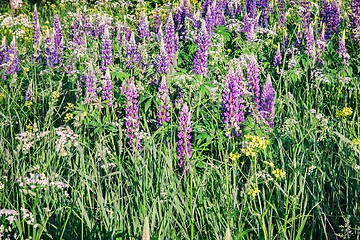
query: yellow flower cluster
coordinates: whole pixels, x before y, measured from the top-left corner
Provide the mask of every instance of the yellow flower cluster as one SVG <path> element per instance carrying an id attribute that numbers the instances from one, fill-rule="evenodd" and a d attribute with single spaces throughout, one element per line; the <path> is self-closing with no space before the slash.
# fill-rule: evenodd
<path id="1" fill-rule="evenodd" d="M 286 174 L 286 172 L 281 169 L 276 169 L 272 171 L 272 173 L 275 177 L 277 179 L 281 179 L 285 178 Z"/>
<path id="2" fill-rule="evenodd" d="M 26 101 L 25 104 L 26 107 L 30 108 L 32 106 L 33 102 L 31 101 Z"/>
<path id="3" fill-rule="evenodd" d="M 358 138 L 354 138 L 356 139 L 353 139 L 351 143 L 353 144 L 351 145 L 358 146 L 360 147 L 360 139 Z"/>
<path id="4" fill-rule="evenodd" d="M 60 96 L 60 92 L 58 91 L 54 91 L 53 93 L 52 91 L 52 96 L 53 100 L 52 98 L 53 102 L 56 102 Z"/>
<path id="5" fill-rule="evenodd" d="M 349 107 L 345 107 L 339 111 L 336 112 L 336 118 L 345 117 L 351 116 L 353 113 L 352 109 Z"/>
<path id="6" fill-rule="evenodd" d="M 254 188 L 250 188 L 247 193 L 249 195 L 254 198 L 255 197 L 260 193 L 260 190 L 256 187 L 252 187 Z"/>
<path id="7" fill-rule="evenodd" d="M 246 146 L 242 148 L 241 151 L 247 156 L 255 157 L 260 150 L 264 150 L 268 146 L 270 142 L 263 137 L 254 136 L 254 135 L 247 134 L 244 136 L 246 140 L 244 146 Z"/>
<path id="8" fill-rule="evenodd" d="M 229 159 L 233 161 L 237 160 L 241 155 L 242 154 L 236 153 L 230 153 L 229 155 Z"/>
<path id="9" fill-rule="evenodd" d="M 75 116 L 71 113 L 66 113 L 64 120 L 66 122 L 67 122 L 73 119 L 74 117 Z"/>
<path id="10" fill-rule="evenodd" d="M 272 168 L 274 167 L 274 163 L 270 162 L 265 160 L 265 161 L 262 162 L 266 165 L 267 165 Z"/>

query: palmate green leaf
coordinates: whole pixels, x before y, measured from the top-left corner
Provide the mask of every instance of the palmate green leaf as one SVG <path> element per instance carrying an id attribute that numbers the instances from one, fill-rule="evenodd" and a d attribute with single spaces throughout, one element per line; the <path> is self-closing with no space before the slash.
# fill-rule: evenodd
<path id="1" fill-rule="evenodd" d="M 219 26 L 215 28 L 214 31 L 215 32 L 218 34 L 219 34 L 223 37 L 224 41 L 224 44 L 227 44 L 230 40 L 231 42 L 231 33 L 227 27 L 223 26 Z"/>

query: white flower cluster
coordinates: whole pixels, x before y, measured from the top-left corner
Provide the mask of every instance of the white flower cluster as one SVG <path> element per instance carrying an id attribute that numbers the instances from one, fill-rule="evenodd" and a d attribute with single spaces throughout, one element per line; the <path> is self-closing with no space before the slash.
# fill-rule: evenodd
<path id="1" fill-rule="evenodd" d="M 34 124 L 33 129 L 33 131 L 27 131 L 17 134 L 17 136 L 15 138 L 21 143 L 18 146 L 25 154 L 29 152 L 31 148 L 35 143 L 43 138 L 49 134 L 49 131 L 39 132 L 38 131 L 36 124 Z"/>
<path id="2" fill-rule="evenodd" d="M 8 15 L 4 15 L 0 16 L 1 26 L 3 28 L 12 28 L 16 26 L 19 27 L 32 28 L 32 24 L 28 17 L 24 14 L 21 14 L 17 16 Z"/>
<path id="3" fill-rule="evenodd" d="M 19 214 L 17 211 L 10 209 L 0 209 L 0 218 L 1 220 L 2 216 L 5 216 L 5 220 L 8 222 L 2 222 L 2 224 L 0 224 L 0 239 L 11 239 L 10 237 L 16 237 L 12 235 L 12 227 L 13 223 L 16 219 Z M 7 238 L 4 238 L 5 237 Z"/>
<path id="4" fill-rule="evenodd" d="M 44 174 L 32 173 L 31 172 L 29 177 L 19 177 L 17 180 L 18 185 L 23 188 L 29 187 L 30 189 L 41 188 L 39 189 L 44 189 L 48 187 L 51 187 L 56 188 L 62 190 L 68 188 L 69 186 L 68 184 L 63 182 L 54 180 L 54 178 L 58 176 L 57 174 L 52 174 L 51 177 L 48 177 Z"/>
<path id="5" fill-rule="evenodd" d="M 68 150 L 69 150 L 71 146 L 77 146 L 78 144 L 78 140 L 77 142 L 78 135 L 76 134 L 67 126 L 68 127 L 60 127 L 55 129 L 55 132 L 58 137 L 58 138 L 56 141 L 56 147 L 55 145 L 56 152 L 60 154 L 60 156 L 67 156 L 68 154 Z"/>

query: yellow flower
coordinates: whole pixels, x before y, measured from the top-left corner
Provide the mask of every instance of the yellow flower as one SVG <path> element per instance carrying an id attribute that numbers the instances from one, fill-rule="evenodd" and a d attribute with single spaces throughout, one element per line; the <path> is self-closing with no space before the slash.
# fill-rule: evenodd
<path id="1" fill-rule="evenodd" d="M 72 103 L 67 103 L 67 106 L 65 107 L 66 111 L 70 111 L 74 109 L 74 104 Z"/>
<path id="2" fill-rule="evenodd" d="M 60 92 L 59 91 L 55 91 L 53 92 L 52 93 L 52 97 L 54 102 L 57 101 L 57 100 L 60 96 Z"/>
<path id="3" fill-rule="evenodd" d="M 353 112 L 351 108 L 349 107 L 345 107 L 339 111 L 336 112 L 336 117 L 338 118 L 342 117 L 346 117 L 351 116 Z"/>
<path id="4" fill-rule="evenodd" d="M 29 72 L 29 68 L 25 67 L 23 69 L 24 72 Z"/>
<path id="5" fill-rule="evenodd" d="M 270 142 L 263 137 L 256 136 L 249 134 L 247 134 L 244 136 L 246 140 L 244 146 L 245 147 L 240 150 L 247 156 L 255 157 L 257 153 L 261 150 L 265 150 L 267 146 L 268 146 Z"/>
<path id="6" fill-rule="evenodd" d="M 353 139 L 351 143 L 356 146 L 360 146 L 360 139 L 358 138 L 354 138 L 356 139 Z"/>
<path id="7" fill-rule="evenodd" d="M 75 116 L 71 113 L 67 113 L 65 116 L 64 120 L 66 121 L 64 122 L 67 122 L 73 119 L 74 117 Z"/>
<path id="8" fill-rule="evenodd" d="M 32 106 L 33 102 L 31 101 L 26 101 L 25 104 L 26 107 L 30 108 Z"/>
<path id="9" fill-rule="evenodd" d="M 31 125 L 26 125 L 26 131 L 27 131 L 31 132 L 33 128 L 33 126 Z"/>
<path id="10" fill-rule="evenodd" d="M 252 188 L 250 188 L 247 193 L 249 195 L 254 198 L 255 197 L 260 193 L 260 190 L 256 187 Z"/>
<path id="11" fill-rule="evenodd" d="M 231 159 L 233 161 L 237 160 L 241 155 L 242 154 L 236 153 L 230 153 L 229 155 L 229 159 Z"/>
<path id="12" fill-rule="evenodd" d="M 286 172 L 281 169 L 276 169 L 272 171 L 272 173 L 275 177 L 277 179 L 283 179 L 285 177 L 286 173 Z"/>
<path id="13" fill-rule="evenodd" d="M 267 165 L 271 167 L 274 167 L 274 163 L 270 162 L 265 160 L 266 161 L 263 161 L 265 165 Z"/>

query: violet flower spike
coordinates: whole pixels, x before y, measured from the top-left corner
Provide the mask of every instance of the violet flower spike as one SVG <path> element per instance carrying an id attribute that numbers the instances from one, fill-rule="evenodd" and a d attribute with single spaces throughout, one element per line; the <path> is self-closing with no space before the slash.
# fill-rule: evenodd
<path id="1" fill-rule="evenodd" d="M 139 21 L 138 31 L 140 38 L 144 39 L 150 37 L 150 33 L 149 26 L 148 18 L 145 12 L 143 10 L 140 14 Z"/>
<path id="2" fill-rule="evenodd" d="M 346 65 L 347 65 L 350 58 L 350 56 L 347 52 L 346 46 L 345 43 L 345 31 L 344 29 L 341 40 L 339 42 L 339 46 L 338 51 L 337 51 L 341 59 L 342 58 L 343 60 L 343 64 Z"/>
<path id="3" fill-rule="evenodd" d="M 54 61 L 53 57 L 54 47 L 53 39 L 52 39 L 48 28 L 46 31 L 44 42 L 44 53 L 45 57 L 46 65 L 52 68 L 54 67 Z"/>
<path id="4" fill-rule="evenodd" d="M 35 52 L 33 57 L 34 57 L 36 63 L 39 64 L 40 60 L 41 48 L 40 50 L 41 34 L 39 19 L 38 12 L 35 4 L 33 15 L 33 26 L 34 32 L 33 36 L 34 40 L 34 48 Z"/>
<path id="5" fill-rule="evenodd" d="M 103 101 L 107 101 L 107 106 L 112 107 L 113 107 L 113 85 L 112 80 L 110 75 L 110 71 L 108 67 L 106 70 L 106 72 L 104 78 L 102 82 L 102 99 Z"/>
<path id="6" fill-rule="evenodd" d="M 264 122 L 270 126 L 272 129 L 274 126 L 274 102 L 275 92 L 271 82 L 271 78 L 269 74 L 268 74 L 266 82 L 263 88 L 261 96 L 261 100 L 260 115 Z"/>
<path id="7" fill-rule="evenodd" d="M 54 50 L 52 53 L 52 61 L 54 65 L 59 64 L 60 62 L 60 58 L 63 52 L 63 45 L 62 32 L 59 18 L 57 14 L 54 16 L 53 23 L 53 34 L 54 42 L 53 40 L 54 46 Z"/>
<path id="8" fill-rule="evenodd" d="M 241 131 L 240 129 L 240 125 L 244 120 L 244 102 L 243 98 L 244 94 L 242 90 L 243 81 L 243 77 L 241 71 L 235 71 L 230 69 L 225 79 L 225 85 L 222 100 L 222 110 L 224 122 L 225 124 L 226 134 L 228 137 L 235 136 L 240 136 Z"/>
<path id="9" fill-rule="evenodd" d="M 134 33 L 132 33 L 129 41 L 127 47 L 127 68 L 131 68 L 132 69 L 139 65 L 141 61 L 141 55 L 138 50 L 137 43 L 136 44 Z"/>
<path id="10" fill-rule="evenodd" d="M 124 94 L 126 98 L 126 123 L 125 121 L 126 130 L 128 141 L 128 145 L 132 151 L 136 150 L 136 149 L 140 150 L 142 149 L 141 144 L 141 140 L 139 136 L 139 132 L 138 99 L 138 93 L 137 89 L 135 85 L 134 79 L 133 77 L 128 80 L 129 81 L 124 82 L 122 87 L 121 90 L 121 94 Z"/>
<path id="11" fill-rule="evenodd" d="M 158 36 L 159 30 L 160 28 L 161 30 L 162 21 L 161 23 L 160 15 L 160 11 L 156 5 L 156 8 L 154 18 L 154 30 L 155 34 L 157 34 Z"/>
<path id="12" fill-rule="evenodd" d="M 19 60 L 18 57 L 16 44 L 15 35 L 7 51 L 8 59 L 7 65 L 8 65 L 5 75 L 10 75 L 14 74 L 20 70 Z"/>
<path id="13" fill-rule="evenodd" d="M 258 64 L 254 55 L 251 55 L 249 65 L 248 63 L 247 70 L 247 77 L 249 88 L 249 90 L 252 95 L 252 102 L 255 103 L 255 110 L 259 110 L 260 106 L 260 86 L 259 71 Z"/>
<path id="14" fill-rule="evenodd" d="M 167 77 L 163 76 L 158 90 L 158 96 L 160 100 L 160 105 L 159 105 L 157 114 L 158 118 L 158 125 L 162 125 L 166 123 L 170 122 L 170 111 L 171 103 L 169 95 L 169 90 L 166 83 L 166 78 Z"/>
<path id="15" fill-rule="evenodd" d="M 171 13 L 170 11 L 167 17 L 166 22 L 164 29 L 164 46 L 168 56 L 169 61 L 172 63 L 173 63 L 175 54 L 176 53 L 175 38 L 175 30 L 173 18 Z"/>
<path id="16" fill-rule="evenodd" d="M 190 167 L 190 163 L 189 160 L 191 159 L 192 155 L 191 144 L 190 139 L 191 141 L 191 134 L 192 130 L 191 125 L 191 116 L 190 112 L 186 103 L 185 102 L 180 113 L 179 118 L 179 129 L 177 134 L 178 138 L 177 147 L 177 155 L 179 162 L 179 168 L 183 171 L 188 171 Z"/>
<path id="17" fill-rule="evenodd" d="M 274 57 L 274 61 L 273 63 L 275 67 L 278 66 L 280 66 L 282 63 L 282 57 L 280 49 L 280 44 L 278 44 L 278 47 Z"/>
<path id="18" fill-rule="evenodd" d="M 169 72 L 170 62 L 168 58 L 168 56 L 164 46 L 164 41 L 165 40 L 161 39 L 160 44 L 160 53 L 157 59 L 157 72 L 161 74 L 166 74 Z"/>
<path id="19" fill-rule="evenodd" d="M 85 103 L 90 104 L 91 104 L 96 100 L 97 94 L 97 83 L 95 73 L 93 69 L 92 63 L 90 63 L 87 73 L 84 77 L 86 90 L 85 95 Z"/>
<path id="20" fill-rule="evenodd" d="M 6 80 L 5 69 L 6 66 L 8 61 L 9 56 L 8 55 L 6 43 L 6 37 L 4 36 L 2 40 L 2 44 L 0 46 L 0 78 L 4 78 L 4 80 Z M 2 75 L 3 74 L 5 75 Z"/>
<path id="21" fill-rule="evenodd" d="M 306 41 L 306 49 L 305 53 L 311 57 L 313 60 L 315 57 L 315 53 L 316 55 L 315 48 L 315 40 L 312 25 L 309 25 L 306 36 L 305 35 Z"/>
<path id="22" fill-rule="evenodd" d="M 104 74 L 106 70 L 112 63 L 112 47 L 111 40 L 109 34 L 109 30 L 110 29 L 106 28 L 104 33 L 102 36 L 101 55 L 101 70 Z"/>
<path id="23" fill-rule="evenodd" d="M 198 35 L 196 41 L 197 45 L 197 49 L 194 57 L 193 64 L 193 73 L 202 75 L 206 77 L 208 74 L 208 50 L 211 44 L 211 40 L 206 28 L 206 24 L 203 20 L 201 30 Z"/>

